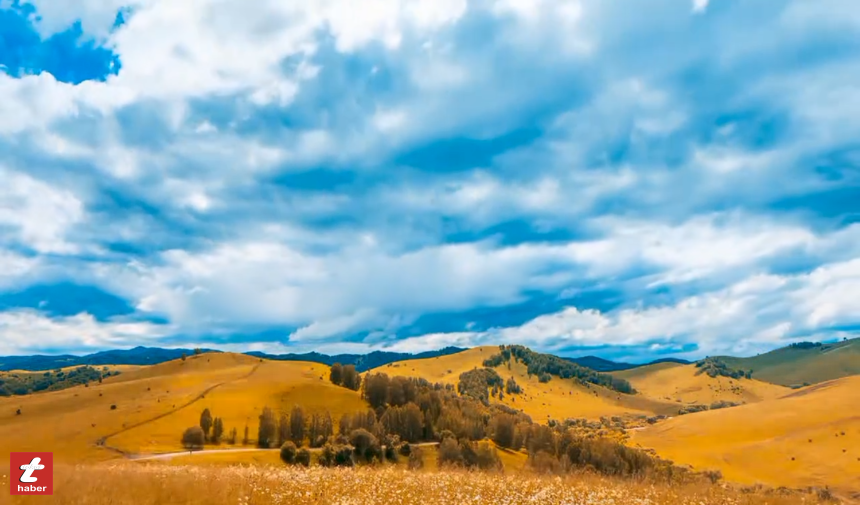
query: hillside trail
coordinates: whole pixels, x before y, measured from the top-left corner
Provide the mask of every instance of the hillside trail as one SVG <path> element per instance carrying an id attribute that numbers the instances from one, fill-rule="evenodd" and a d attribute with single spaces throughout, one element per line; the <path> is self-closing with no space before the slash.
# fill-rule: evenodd
<path id="1" fill-rule="evenodd" d="M 164 418 L 192 405 L 204 398 L 208 394 L 221 386 L 249 378 L 255 373 L 262 363 L 256 363 L 248 373 L 230 380 L 224 381 L 210 386 L 193 398 L 187 402 L 153 417 L 127 426 L 117 431 L 101 437 L 95 441 L 95 445 L 116 453 L 128 458 L 133 454 L 116 447 L 107 445 L 107 440 L 128 431 L 148 424 Z"/>
<path id="2" fill-rule="evenodd" d="M 239 448 L 217 449 L 209 449 L 190 451 L 178 451 L 166 453 L 150 454 L 137 454 L 125 453 L 125 458 L 135 461 L 162 460 L 172 459 L 173 457 L 186 456 L 197 456 L 203 454 L 236 453 L 259 452 L 270 452 L 279 451 L 279 448 L 258 448 Z M 438 445 L 438 442 L 422 442 L 422 443 L 409 444 L 418 447 L 429 447 Z M 311 452 L 321 452 L 323 448 L 307 448 Z"/>

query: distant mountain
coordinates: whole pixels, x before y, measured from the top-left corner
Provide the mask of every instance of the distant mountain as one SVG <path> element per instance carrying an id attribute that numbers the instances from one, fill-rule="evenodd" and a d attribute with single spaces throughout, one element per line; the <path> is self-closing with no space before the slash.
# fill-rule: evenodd
<path id="1" fill-rule="evenodd" d="M 843 377 L 860 374 L 860 337 L 833 343 L 803 342 L 794 344 L 752 357 L 740 358 L 722 356 L 716 357 L 727 364 L 730 368 L 753 371 L 752 377 L 761 380 L 785 386 L 801 386 L 805 384 L 813 384 Z"/>
<path id="2" fill-rule="evenodd" d="M 452 347 L 447 347 L 442 349 L 415 354 L 379 351 L 374 351 L 366 355 L 352 354 L 328 355 L 313 352 L 301 354 L 287 354 L 275 355 L 254 351 L 245 354 L 266 359 L 285 361 L 305 361 L 321 363 L 329 366 L 335 363 L 346 365 L 354 365 L 357 371 L 362 372 L 394 362 L 412 359 L 430 358 L 454 354 L 465 350 L 464 348 Z"/>
<path id="3" fill-rule="evenodd" d="M 666 358 L 660 359 L 643 364 L 633 364 L 613 361 L 594 356 L 583 356 L 585 357 L 567 358 L 566 359 L 579 365 L 600 372 L 612 372 L 626 370 L 658 363 L 669 362 L 683 364 L 689 364 L 692 362 L 678 358 Z"/>
<path id="4" fill-rule="evenodd" d="M 41 355 L 0 357 L 0 371 L 19 370 L 35 371 L 50 370 L 71 366 L 90 365 L 152 365 L 180 358 L 184 354 L 191 355 L 194 351 L 190 349 L 167 349 L 138 346 L 132 349 L 104 351 L 82 356 L 66 355 Z M 204 352 L 220 352 L 208 349 L 203 349 Z"/>

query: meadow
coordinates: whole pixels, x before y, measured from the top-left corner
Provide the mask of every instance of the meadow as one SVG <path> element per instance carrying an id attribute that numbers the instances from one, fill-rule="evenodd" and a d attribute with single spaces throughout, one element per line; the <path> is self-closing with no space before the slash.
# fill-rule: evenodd
<path id="1" fill-rule="evenodd" d="M 560 505 L 792 505 L 826 503 L 815 494 L 752 491 L 720 486 L 686 486 L 615 480 L 586 474 L 566 477 L 505 473 L 481 473 L 462 471 L 418 472 L 392 468 L 274 468 L 258 466 L 207 467 L 193 466 L 137 465 L 130 462 L 92 466 L 61 466 L 55 473 L 55 495 L 51 497 L 7 497 L 10 504 L 48 503 L 63 505 L 201 505 L 205 504 L 266 505 L 287 504 L 352 505 L 382 503 L 403 505 L 428 504 L 474 505 L 491 503 L 499 505 L 527 504 Z M 0 486 L 8 486 L 7 473 L 0 480 Z"/>
<path id="2" fill-rule="evenodd" d="M 493 392 L 485 404 L 457 394 L 462 374 L 478 369 L 500 348 L 485 347 L 439 357 L 393 363 L 362 374 L 364 388 L 358 391 L 331 382 L 329 366 L 305 362 L 273 361 L 229 353 L 203 354 L 151 366 L 122 368 L 122 373 L 91 384 L 35 394 L 0 398 L 0 450 L 7 451 L 46 450 L 52 450 L 58 463 L 56 495 L 43 503 L 123 504 L 128 503 L 420 503 L 500 503 L 771 504 L 824 503 L 832 494 L 848 502 L 860 498 L 860 423 L 850 406 L 860 403 L 860 376 L 842 379 L 795 390 L 753 379 L 698 374 L 695 366 L 665 363 L 615 373 L 635 386 L 636 394 L 624 394 L 600 385 L 530 374 L 522 362 L 506 362 L 493 368 L 504 381 L 514 379 L 523 391 L 503 395 Z M 395 459 L 356 450 L 354 467 L 320 466 L 323 446 L 311 447 L 311 468 L 284 465 L 277 448 L 256 448 L 261 409 L 269 406 L 277 417 L 300 405 L 307 418 L 316 413 L 330 413 L 336 431 L 325 446 L 342 447 L 351 445 L 357 428 L 376 435 L 373 444 L 387 444 L 388 435 L 409 428 L 406 418 L 386 417 L 382 412 L 406 416 L 410 404 L 426 417 L 432 410 L 434 430 L 417 434 L 419 464 L 414 468 L 411 456 Z M 182 431 L 198 424 L 204 408 L 223 421 L 227 432 L 248 426 L 251 437 L 247 443 L 207 442 L 202 452 L 183 454 Z M 479 442 L 490 447 L 496 464 L 485 465 L 441 464 L 438 437 L 455 437 L 464 455 Z M 680 407 L 733 399 L 745 405 L 678 416 Z M 387 374 L 381 404 L 371 401 L 367 389 L 379 372 Z M 651 450 L 658 458 L 627 451 L 627 447 Z M 505 419 L 512 437 L 499 436 Z M 340 418 L 353 419 L 344 426 Z"/>

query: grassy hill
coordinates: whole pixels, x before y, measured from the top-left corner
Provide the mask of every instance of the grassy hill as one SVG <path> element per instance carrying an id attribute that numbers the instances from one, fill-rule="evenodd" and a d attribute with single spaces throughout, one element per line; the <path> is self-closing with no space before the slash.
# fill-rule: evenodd
<path id="1" fill-rule="evenodd" d="M 514 362 L 510 368 L 505 364 L 493 368 L 506 381 L 512 377 L 524 392 L 516 395 L 505 395 L 502 400 L 492 399 L 493 403 L 500 403 L 525 413 L 538 422 L 543 422 L 550 418 L 560 420 L 571 418 L 599 419 L 604 416 L 626 416 L 666 414 L 676 411 L 677 407 L 667 402 L 655 401 L 640 395 L 624 395 L 601 386 L 591 385 L 586 386 L 571 379 L 552 378 L 549 382 L 541 382 L 538 376 L 528 374 L 525 364 Z M 484 346 L 446 356 L 397 362 L 373 369 L 371 373 L 385 373 L 391 376 L 399 376 L 423 378 L 429 381 L 456 386 L 462 373 L 478 368 L 483 368 L 483 361 L 500 352 L 498 346 Z"/>
<path id="2" fill-rule="evenodd" d="M 778 397 L 789 393 L 791 389 L 754 379 L 736 379 L 720 376 L 712 377 L 699 371 L 694 364 L 684 365 L 676 363 L 666 362 L 613 373 L 614 375 L 629 381 L 641 394 L 652 399 L 683 404 L 709 405 L 716 402 L 750 403 Z"/>
<path id="3" fill-rule="evenodd" d="M 326 406 L 335 416 L 344 411 L 367 409 L 357 392 L 332 385 L 327 379 L 328 367 L 313 363 L 267 361 L 241 354 L 211 353 L 125 371 L 98 384 L 30 395 L 0 398 L 0 452 L 52 450 L 58 461 L 95 461 L 115 458 L 117 453 L 97 446 L 97 441 L 103 440 L 106 446 L 129 452 L 138 452 L 182 449 L 179 442 L 182 430 L 197 423 L 202 410 L 209 407 L 214 416 L 223 416 L 226 432 L 235 426 L 241 436 L 245 423 L 251 419 L 251 436 L 255 437 L 256 419 L 262 407 L 268 405 L 277 411 L 299 402 L 310 411 Z"/>
<path id="4" fill-rule="evenodd" d="M 635 433 L 633 439 L 636 444 L 656 449 L 659 454 L 676 462 L 693 465 L 697 469 L 718 468 L 727 479 L 748 484 L 761 483 L 776 486 L 831 486 L 847 496 L 860 492 L 860 419 L 856 408 L 860 403 L 860 377 L 855 376 L 827 382 L 801 389 L 781 398 L 771 399 L 734 408 L 710 411 L 674 418 Z"/>
<path id="5" fill-rule="evenodd" d="M 805 384 L 814 384 L 843 377 L 860 374 L 860 338 L 829 344 L 804 344 L 785 347 L 749 358 L 718 357 L 730 367 L 745 370 L 751 369 L 755 378 L 776 384 L 787 386 L 801 386 Z"/>

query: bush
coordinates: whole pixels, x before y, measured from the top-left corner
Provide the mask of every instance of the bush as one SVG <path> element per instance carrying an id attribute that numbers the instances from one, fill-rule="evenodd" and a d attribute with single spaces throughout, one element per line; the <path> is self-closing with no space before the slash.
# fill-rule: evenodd
<path id="1" fill-rule="evenodd" d="M 411 450 L 409 455 L 408 462 L 408 468 L 411 470 L 418 470 L 423 469 L 424 465 L 423 451 L 420 447 L 416 447 Z"/>
<path id="2" fill-rule="evenodd" d="M 464 466 L 464 461 L 463 456 L 459 445 L 455 439 L 451 437 L 447 437 L 443 439 L 438 448 L 437 463 L 439 467 L 448 466 Z"/>
<path id="3" fill-rule="evenodd" d="M 201 426 L 194 426 L 185 430 L 182 436 L 181 441 L 183 446 L 190 451 L 203 449 L 205 441 L 205 436 Z"/>
<path id="4" fill-rule="evenodd" d="M 347 445 L 340 445 L 326 444 L 321 452 L 319 461 L 322 466 L 332 467 L 337 466 L 352 467 L 355 463 L 353 457 L 354 447 Z"/>
<path id="5" fill-rule="evenodd" d="M 359 458 L 371 463 L 374 459 L 381 460 L 382 451 L 377 438 L 372 434 L 366 430 L 362 429 L 356 429 L 350 435 L 350 444 L 354 447 L 355 455 Z"/>
<path id="6" fill-rule="evenodd" d="M 280 458 L 284 463 L 289 464 L 293 464 L 296 462 L 297 450 L 296 444 L 291 441 L 286 441 L 288 442 L 284 442 L 280 449 Z"/>
<path id="7" fill-rule="evenodd" d="M 300 448 L 297 452 L 295 459 L 296 464 L 299 464 L 303 466 L 308 467 L 310 464 L 311 459 L 311 455 L 310 451 L 306 448 Z"/>

